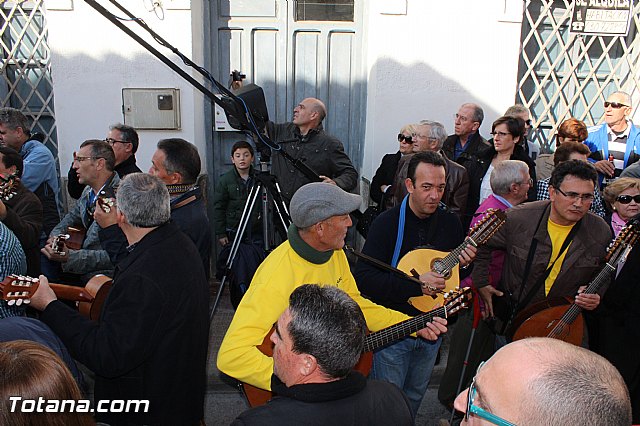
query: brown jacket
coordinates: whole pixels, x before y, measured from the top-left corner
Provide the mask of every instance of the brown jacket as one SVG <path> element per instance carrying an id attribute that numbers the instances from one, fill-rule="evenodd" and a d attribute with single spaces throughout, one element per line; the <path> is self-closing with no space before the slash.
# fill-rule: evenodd
<path id="1" fill-rule="evenodd" d="M 440 151 L 445 161 L 446 187 L 441 201 L 454 213 L 460 218 L 465 211 L 468 195 L 469 185 L 469 181 L 466 169 L 462 166 L 449 159 Z M 409 163 L 414 154 L 410 154 L 400 158 L 393 185 L 391 189 L 393 195 L 392 200 L 392 206 L 399 205 L 407 194 L 407 190 L 404 182 L 407 177 Z"/>
<path id="2" fill-rule="evenodd" d="M 488 285 L 488 267 L 491 261 L 491 249 L 498 249 L 506 251 L 507 255 L 504 262 L 502 276 L 498 288 L 508 290 L 512 295 L 513 303 L 517 302 L 530 246 L 535 236 L 538 242 L 529 274 L 526 280 L 523 298 L 544 273 L 550 260 L 552 247 L 547 227 L 550 210 L 550 200 L 526 203 L 508 210 L 506 222 L 486 244 L 478 249 L 472 274 L 474 285 L 481 287 Z M 573 297 L 580 286 L 587 285 L 603 265 L 607 247 L 612 238 L 611 230 L 604 220 L 589 212 L 584 217 L 580 228 L 569 247 L 560 271 L 547 297 Z M 530 302 L 533 303 L 545 299 L 543 284 Z M 542 215 L 539 230 L 534 234 L 536 226 Z M 603 294 L 607 286 L 597 293 Z"/>

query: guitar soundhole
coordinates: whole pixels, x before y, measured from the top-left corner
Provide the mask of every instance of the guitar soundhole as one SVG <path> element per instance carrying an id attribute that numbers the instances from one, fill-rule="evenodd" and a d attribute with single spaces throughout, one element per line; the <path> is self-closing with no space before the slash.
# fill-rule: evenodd
<path id="1" fill-rule="evenodd" d="M 442 274 L 444 276 L 445 280 L 449 279 L 451 276 L 451 270 L 446 268 L 446 266 L 442 260 L 443 259 L 434 259 L 431 265 L 431 270 L 438 273 Z"/>

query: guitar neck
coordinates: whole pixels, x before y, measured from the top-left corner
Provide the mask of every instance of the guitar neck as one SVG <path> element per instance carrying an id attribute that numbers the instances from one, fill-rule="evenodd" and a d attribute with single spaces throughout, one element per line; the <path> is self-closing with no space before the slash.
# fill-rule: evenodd
<path id="1" fill-rule="evenodd" d="M 70 301 L 87 302 L 92 302 L 95 298 L 89 294 L 84 287 L 79 287 L 61 284 L 50 283 L 49 285 L 59 299 L 62 299 Z"/>
<path id="2" fill-rule="evenodd" d="M 423 328 L 437 316 L 443 318 L 447 318 L 447 308 L 442 307 L 406 320 L 384 329 L 370 334 L 365 338 L 365 342 L 363 352 L 370 352 L 388 344 L 410 335 Z"/>
<path id="3" fill-rule="evenodd" d="M 460 261 L 459 257 L 463 250 L 469 245 L 475 245 L 471 239 L 466 238 L 464 242 L 439 261 L 434 264 L 433 271 L 444 274 L 447 272 L 452 270 Z"/>
<path id="4" fill-rule="evenodd" d="M 595 294 L 602 286 L 606 284 L 610 277 L 612 272 L 616 271 L 616 266 L 623 254 L 623 250 L 614 254 L 599 272 L 597 276 L 591 281 L 585 290 L 583 294 Z M 572 324 L 583 310 L 579 306 L 573 303 L 569 309 L 565 313 L 560 320 L 560 324 Z"/>

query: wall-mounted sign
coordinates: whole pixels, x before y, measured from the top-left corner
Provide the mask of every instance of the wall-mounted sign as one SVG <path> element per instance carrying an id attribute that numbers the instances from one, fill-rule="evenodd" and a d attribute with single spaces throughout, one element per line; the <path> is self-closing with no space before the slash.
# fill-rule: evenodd
<path id="1" fill-rule="evenodd" d="M 575 0 L 570 27 L 570 32 L 574 34 L 612 36 L 625 36 L 628 34 L 630 21 L 632 14 L 633 0 Z"/>

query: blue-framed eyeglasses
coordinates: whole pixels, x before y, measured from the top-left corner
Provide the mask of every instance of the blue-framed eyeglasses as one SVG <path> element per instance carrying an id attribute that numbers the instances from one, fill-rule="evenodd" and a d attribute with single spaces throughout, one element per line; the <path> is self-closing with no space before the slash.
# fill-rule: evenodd
<path id="1" fill-rule="evenodd" d="M 515 424 L 508 421 L 483 409 L 478 406 L 473 404 L 476 394 L 476 388 L 475 381 L 478 373 L 484 364 L 484 362 L 481 362 L 468 390 L 466 410 L 464 420 L 469 422 L 469 416 L 472 414 L 499 426 L 516 426 Z"/>

